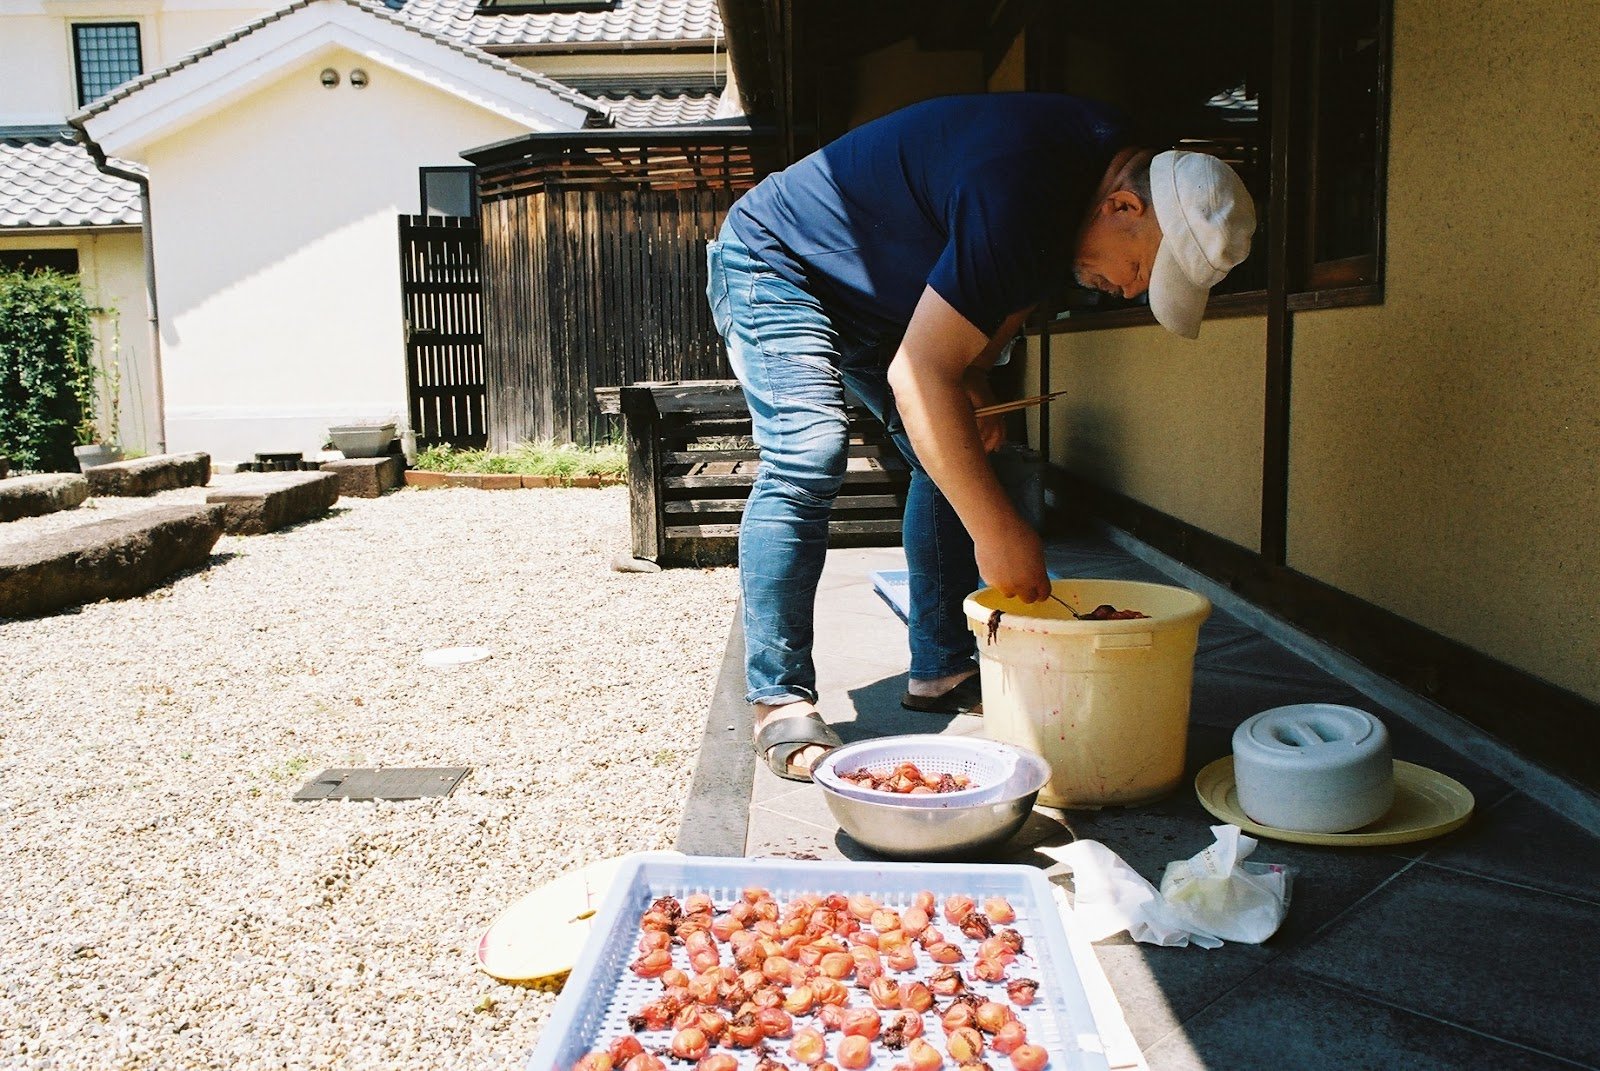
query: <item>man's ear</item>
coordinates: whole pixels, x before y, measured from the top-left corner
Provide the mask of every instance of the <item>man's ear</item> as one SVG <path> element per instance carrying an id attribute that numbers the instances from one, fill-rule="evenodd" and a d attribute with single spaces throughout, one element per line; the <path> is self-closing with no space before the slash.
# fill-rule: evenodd
<path id="1" fill-rule="evenodd" d="M 1106 198 L 1105 209 L 1109 213 L 1132 212 L 1136 216 L 1142 215 L 1148 210 L 1148 206 L 1133 190 L 1115 190 Z"/>

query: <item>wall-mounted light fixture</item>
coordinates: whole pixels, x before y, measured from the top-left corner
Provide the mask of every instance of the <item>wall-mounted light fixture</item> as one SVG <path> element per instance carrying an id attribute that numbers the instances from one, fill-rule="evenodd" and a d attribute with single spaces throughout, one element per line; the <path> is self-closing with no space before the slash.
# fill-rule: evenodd
<path id="1" fill-rule="evenodd" d="M 349 74 L 349 82 L 351 86 L 358 89 L 366 87 L 370 83 L 366 70 L 359 68 L 351 70 Z"/>
<path id="2" fill-rule="evenodd" d="M 332 89 L 339 85 L 340 77 L 338 71 L 330 67 L 323 69 L 320 73 L 320 82 L 325 88 Z"/>

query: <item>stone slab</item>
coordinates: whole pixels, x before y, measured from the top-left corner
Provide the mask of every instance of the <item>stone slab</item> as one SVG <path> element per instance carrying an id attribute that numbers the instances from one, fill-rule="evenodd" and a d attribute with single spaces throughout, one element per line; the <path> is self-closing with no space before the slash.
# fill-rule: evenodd
<path id="1" fill-rule="evenodd" d="M 207 495 L 207 503 L 226 506 L 225 529 L 229 534 L 240 535 L 262 534 L 323 515 L 340 496 L 341 477 L 338 473 L 317 471 L 267 474 L 241 478 L 224 490 L 214 491 Z"/>
<path id="2" fill-rule="evenodd" d="M 336 473 L 339 478 L 339 494 L 344 497 L 377 498 L 387 491 L 400 487 L 404 481 L 405 467 L 403 457 L 395 455 L 373 458 L 351 458 L 323 463 L 321 467 L 323 471 Z"/>
<path id="3" fill-rule="evenodd" d="M 165 454 L 93 467 L 85 473 L 92 494 L 119 497 L 141 497 L 162 491 L 191 486 L 206 486 L 211 476 L 211 458 L 205 452 Z"/>
<path id="4" fill-rule="evenodd" d="M 73 474 L 41 474 L 7 479 L 0 483 L 0 523 L 27 517 L 39 516 L 77 507 L 89 496 L 89 485 L 84 476 Z"/>
<path id="5" fill-rule="evenodd" d="M 106 598 L 125 598 L 144 593 L 175 573 L 204 563 L 222 533 L 226 509 L 218 504 L 159 507 L 103 521 L 86 524 L 0 548 L 0 617 L 29 617 Z"/>

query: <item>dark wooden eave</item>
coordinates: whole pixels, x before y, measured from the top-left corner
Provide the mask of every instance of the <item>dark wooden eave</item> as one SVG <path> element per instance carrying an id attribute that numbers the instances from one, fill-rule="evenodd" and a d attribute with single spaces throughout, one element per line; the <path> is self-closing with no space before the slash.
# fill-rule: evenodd
<path id="1" fill-rule="evenodd" d="M 477 166 L 484 167 L 577 148 L 653 146 L 687 146 L 726 143 L 748 143 L 770 139 L 774 133 L 770 128 L 751 125 L 742 118 L 684 126 L 637 128 L 598 128 L 573 131 L 535 132 L 465 150 L 460 155 Z"/>

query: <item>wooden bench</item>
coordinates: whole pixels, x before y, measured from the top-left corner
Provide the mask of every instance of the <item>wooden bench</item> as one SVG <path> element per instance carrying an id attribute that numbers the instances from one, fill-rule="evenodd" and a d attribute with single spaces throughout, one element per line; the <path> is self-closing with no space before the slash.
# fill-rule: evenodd
<path id="1" fill-rule="evenodd" d="M 662 564 L 723 564 L 735 561 L 740 520 L 759 465 L 759 453 L 751 441 L 751 419 L 740 387 L 730 380 L 638 384 L 594 391 L 602 411 L 623 417 L 627 454 L 633 556 Z M 829 521 L 829 546 L 898 545 L 909 469 L 875 417 L 861 407 L 850 408 L 850 444 L 847 474 Z"/>

